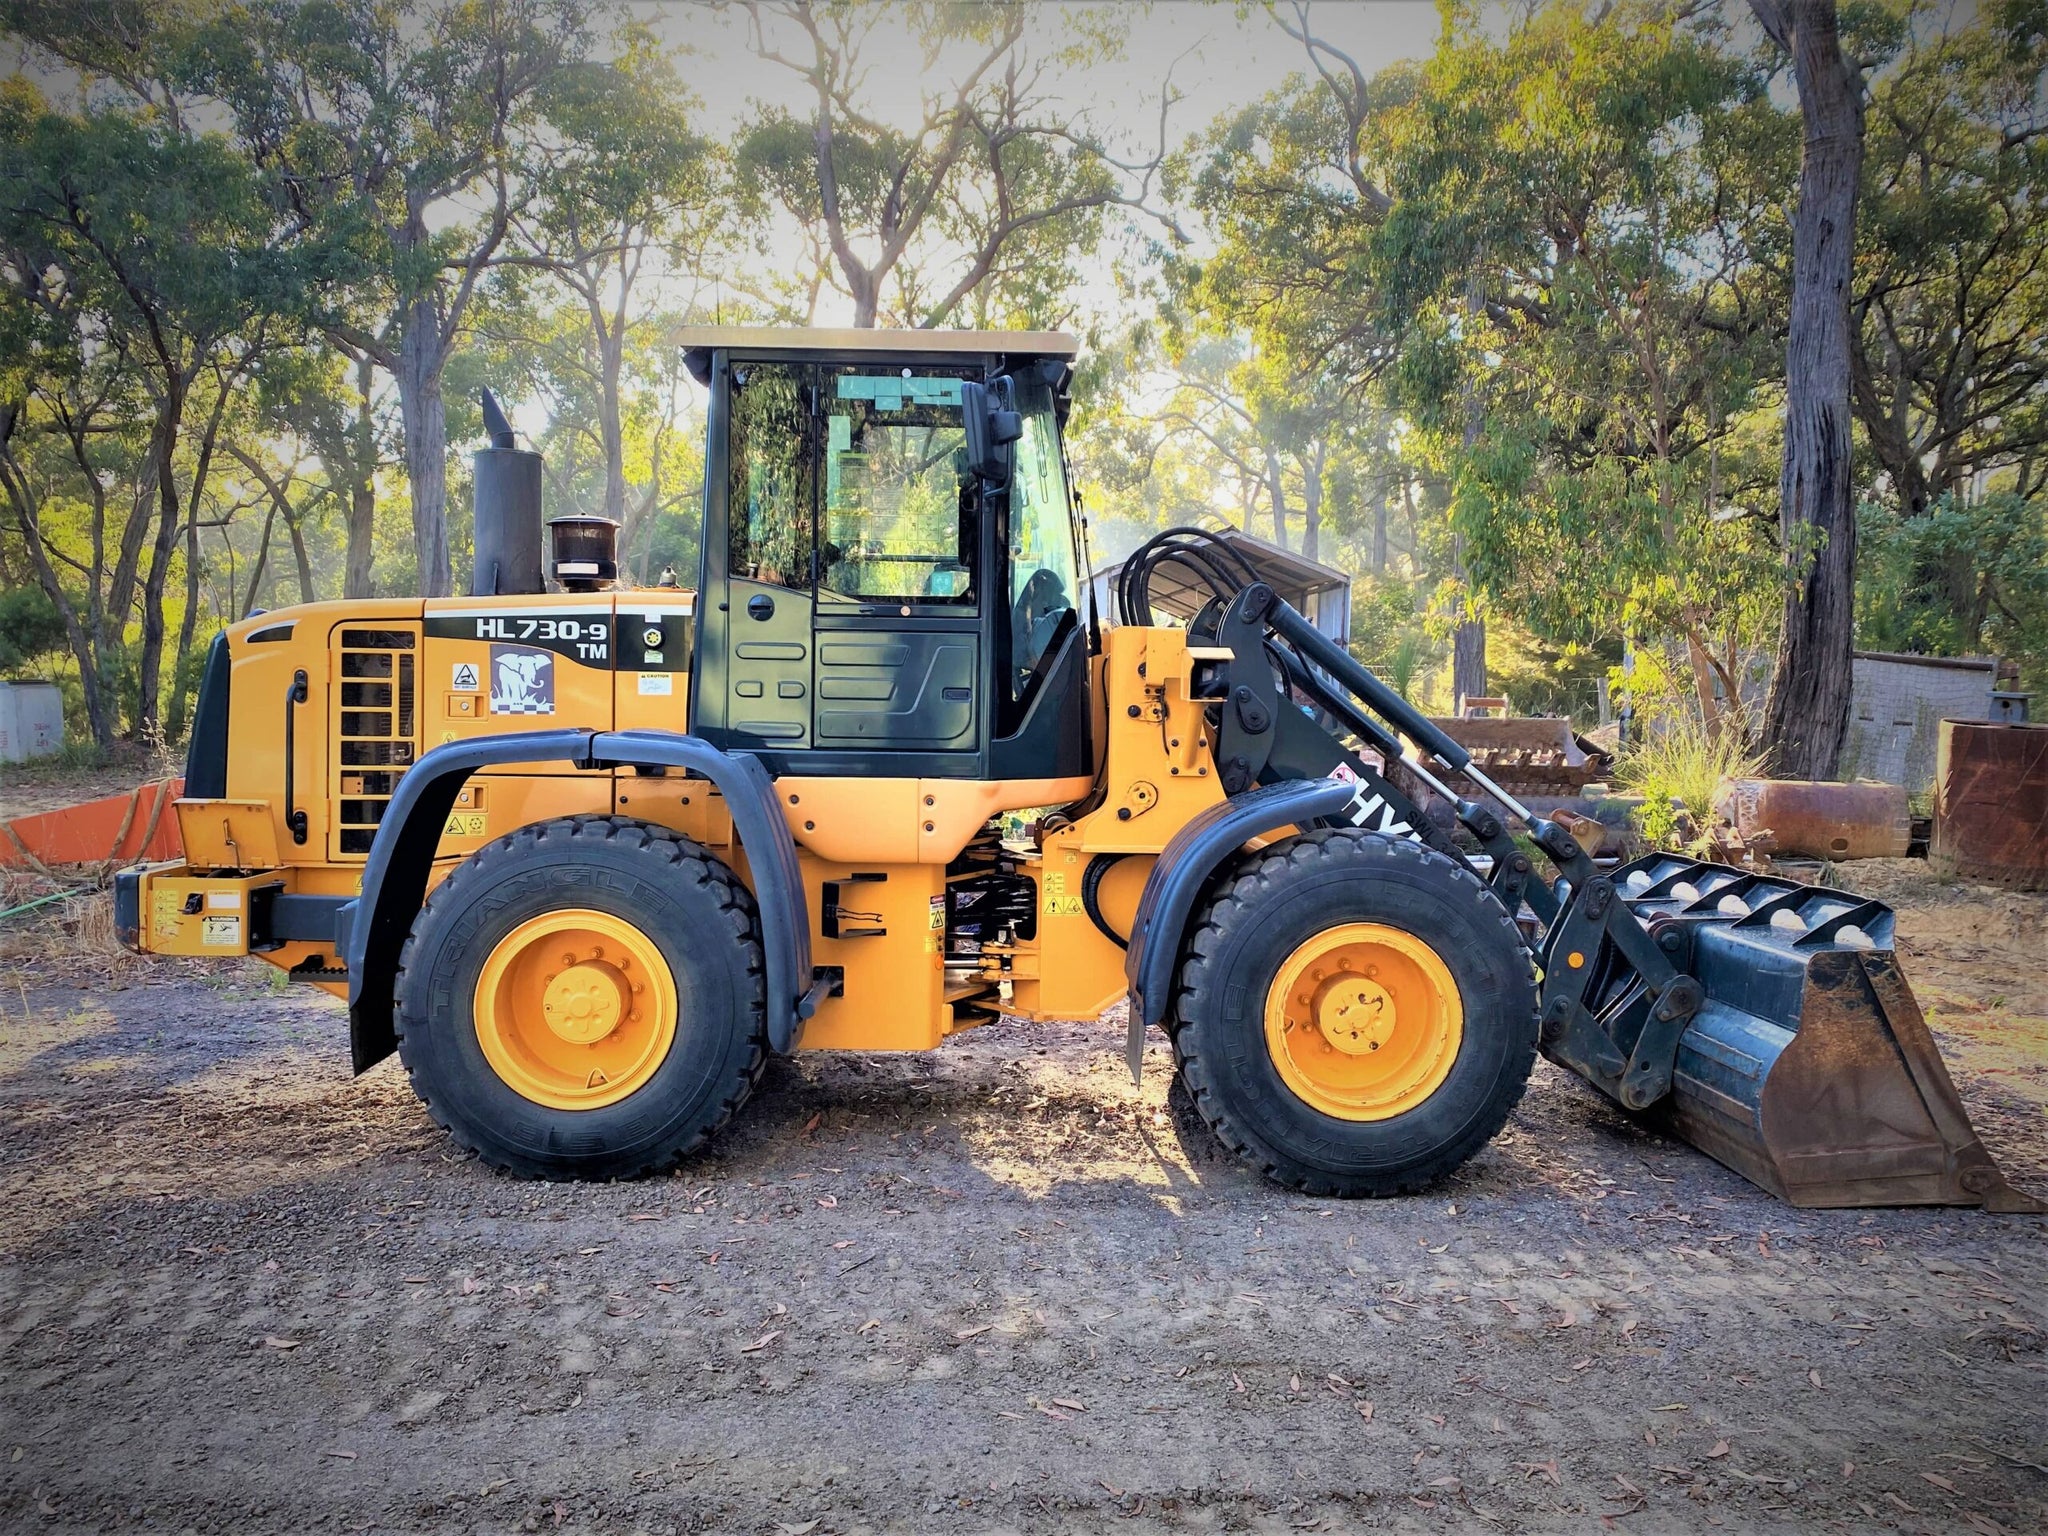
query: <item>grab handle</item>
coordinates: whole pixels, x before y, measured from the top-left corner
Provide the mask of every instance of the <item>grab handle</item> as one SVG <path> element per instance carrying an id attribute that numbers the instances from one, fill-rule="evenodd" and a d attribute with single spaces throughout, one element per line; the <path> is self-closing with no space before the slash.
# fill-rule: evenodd
<path id="1" fill-rule="evenodd" d="M 302 669 L 296 672 L 287 693 L 284 741 L 285 766 L 283 795 L 286 821 L 295 843 L 304 845 L 308 838 L 308 816 L 306 811 L 295 808 L 295 728 L 297 707 L 307 701 L 309 694 L 308 673 Z"/>

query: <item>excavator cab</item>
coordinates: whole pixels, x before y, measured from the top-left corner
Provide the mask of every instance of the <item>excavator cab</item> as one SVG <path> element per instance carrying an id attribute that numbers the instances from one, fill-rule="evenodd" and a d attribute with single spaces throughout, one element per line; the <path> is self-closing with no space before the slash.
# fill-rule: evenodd
<path id="1" fill-rule="evenodd" d="M 690 729 L 720 748 L 751 753 L 775 774 L 997 781 L 1087 774 L 1093 759 L 1087 694 L 1086 585 L 1062 444 L 1075 343 L 1066 336 L 1033 333 L 803 332 L 717 328 L 685 333 L 686 363 L 709 393 L 700 631 Z"/>

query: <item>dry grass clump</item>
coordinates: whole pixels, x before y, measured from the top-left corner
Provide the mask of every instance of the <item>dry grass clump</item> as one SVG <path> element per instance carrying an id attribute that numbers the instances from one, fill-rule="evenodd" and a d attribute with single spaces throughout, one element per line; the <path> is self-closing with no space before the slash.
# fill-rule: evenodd
<path id="1" fill-rule="evenodd" d="M 143 959 L 122 948 L 115 935 L 111 892 L 88 885 L 82 878 L 76 886 L 59 884 L 38 874 L 10 870 L 0 877 L 0 910 L 14 909 L 55 894 L 61 898 L 0 919 L 0 967 L 25 979 L 132 980 Z M 78 872 L 59 866 L 51 871 L 60 879 Z"/>

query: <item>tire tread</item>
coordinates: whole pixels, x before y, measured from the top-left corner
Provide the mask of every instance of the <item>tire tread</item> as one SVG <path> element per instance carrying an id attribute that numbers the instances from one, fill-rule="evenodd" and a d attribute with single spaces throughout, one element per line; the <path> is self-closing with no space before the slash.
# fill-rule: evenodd
<path id="1" fill-rule="evenodd" d="M 1196 1108 L 1222 1145 L 1274 1183 L 1319 1197 L 1381 1197 L 1418 1194 L 1467 1160 L 1474 1150 L 1497 1135 L 1523 1096 L 1535 1059 L 1537 1013 L 1532 1000 L 1526 1029 L 1520 1032 L 1502 1085 L 1477 1123 L 1484 1131 L 1398 1173 L 1338 1177 L 1290 1158 L 1253 1133 L 1219 1090 L 1202 1044 L 1203 1029 L 1187 1022 L 1223 978 L 1212 974 L 1224 944 L 1239 926 L 1253 919 L 1264 895 L 1333 858 L 1387 862 L 1440 863 L 1454 884 L 1468 888 L 1476 904 L 1489 912 L 1518 951 L 1524 947 L 1512 919 L 1487 887 L 1467 869 L 1409 840 L 1339 829 L 1317 829 L 1246 856 L 1220 877 L 1206 905 L 1199 910 L 1187 936 L 1169 1028 L 1177 1069 Z"/>
<path id="2" fill-rule="evenodd" d="M 469 889 L 506 860 L 524 857 L 534 848 L 558 838 L 602 840 L 664 860 L 679 876 L 709 888 L 747 956 L 747 974 L 765 976 L 765 962 L 757 911 L 751 893 L 728 865 L 686 835 L 639 819 L 619 815 L 587 814 L 528 824 L 485 845 L 454 868 L 429 895 L 402 947 L 394 991 L 402 999 L 419 935 L 431 916 L 460 907 Z M 610 1174 L 613 1178 L 636 1179 L 668 1171 L 719 1133 L 745 1104 L 765 1073 L 767 1054 L 765 1010 L 757 995 L 748 1034 L 748 1055 L 733 1085 L 693 1133 Z M 510 1155 L 470 1132 L 439 1103 L 409 1047 L 406 1009 L 393 1009 L 398 1048 L 413 1088 L 433 1121 L 458 1145 L 492 1167 L 524 1177 L 552 1177 L 559 1173 L 528 1158 Z"/>

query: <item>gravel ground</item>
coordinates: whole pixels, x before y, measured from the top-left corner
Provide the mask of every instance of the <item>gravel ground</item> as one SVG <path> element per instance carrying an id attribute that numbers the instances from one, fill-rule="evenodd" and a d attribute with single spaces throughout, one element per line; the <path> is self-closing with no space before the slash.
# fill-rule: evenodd
<path id="1" fill-rule="evenodd" d="M 350 1082 L 340 1005 L 267 984 L 259 970 L 119 965 L 89 977 L 17 954 L 0 990 L 0 1530 L 808 1532 L 1871 1529 L 2036 1532 L 2048 1525 L 2048 1222 L 1967 1212 L 1793 1212 L 1687 1148 L 1650 1136 L 1547 1064 L 1504 1136 L 1430 1197 L 1369 1205 L 1311 1200 L 1273 1189 L 1220 1155 L 1168 1088 L 1162 1041 L 1137 1093 L 1120 1065 L 1121 1024 L 987 1028 L 928 1058 L 816 1056 L 777 1066 L 730 1135 L 677 1178 L 600 1188 L 519 1184 L 462 1159 L 432 1128 L 393 1062 Z M 1979 1127 L 2018 1182 L 2048 1190 L 2048 1006 L 2040 978 L 2048 900 L 1943 890 L 1902 908 L 1903 949 Z"/>

